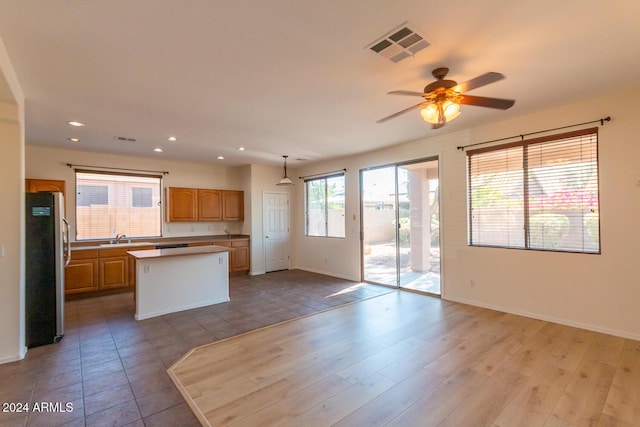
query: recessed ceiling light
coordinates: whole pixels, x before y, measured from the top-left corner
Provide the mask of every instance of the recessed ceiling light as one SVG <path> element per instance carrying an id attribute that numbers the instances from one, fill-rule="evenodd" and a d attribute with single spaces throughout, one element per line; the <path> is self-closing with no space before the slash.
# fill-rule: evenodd
<path id="1" fill-rule="evenodd" d="M 217 156 L 217 159 L 220 160 L 224 160 L 224 156 Z"/>
<path id="2" fill-rule="evenodd" d="M 77 121 L 68 121 L 67 123 L 72 126 L 77 127 L 81 127 L 85 126 L 85 124 Z"/>
<path id="3" fill-rule="evenodd" d="M 172 141 L 173 142 L 177 141 L 177 137 L 173 136 L 169 136 L 167 139 L 168 141 Z"/>
<path id="4" fill-rule="evenodd" d="M 163 149 L 161 148 L 154 148 L 153 151 L 156 152 L 163 152 Z"/>
<path id="5" fill-rule="evenodd" d="M 71 142 L 77 143 L 75 142 L 80 142 L 80 139 L 78 138 L 69 138 L 67 139 Z"/>
<path id="6" fill-rule="evenodd" d="M 237 150 L 240 151 L 245 151 L 245 148 L 243 147 L 238 147 Z"/>

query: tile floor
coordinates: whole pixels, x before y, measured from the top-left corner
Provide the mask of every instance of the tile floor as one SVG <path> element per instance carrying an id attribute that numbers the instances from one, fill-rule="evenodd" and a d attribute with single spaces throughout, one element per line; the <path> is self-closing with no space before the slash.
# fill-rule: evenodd
<path id="1" fill-rule="evenodd" d="M 65 336 L 61 343 L 30 349 L 24 360 L 0 365 L 0 402 L 4 405 L 30 403 L 30 413 L 0 412 L 0 426 L 103 426 L 198 426 L 198 422 L 166 373 L 166 369 L 192 347 L 222 339 L 265 326 L 393 291 L 389 288 L 352 282 L 303 271 L 291 270 L 256 276 L 234 277 L 230 285 L 230 302 L 163 316 L 138 322 L 133 319 L 134 309 L 132 293 L 126 293 L 96 298 L 68 301 L 65 306 Z M 62 405 L 50 412 L 41 403 Z M 39 406 L 35 412 L 34 403 Z"/>

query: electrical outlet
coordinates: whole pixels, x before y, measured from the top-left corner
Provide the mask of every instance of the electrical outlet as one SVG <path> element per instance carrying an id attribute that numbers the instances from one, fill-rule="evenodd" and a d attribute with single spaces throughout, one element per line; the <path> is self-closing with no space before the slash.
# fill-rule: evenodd
<path id="1" fill-rule="evenodd" d="M 324 264 L 328 264 L 328 259 L 326 258 L 324 258 Z"/>
<path id="2" fill-rule="evenodd" d="M 150 271 L 150 265 L 144 265 L 144 273 L 149 273 Z"/>
<path id="3" fill-rule="evenodd" d="M 476 283 L 475 280 L 471 279 L 469 283 L 469 287 L 474 288 L 476 287 Z"/>

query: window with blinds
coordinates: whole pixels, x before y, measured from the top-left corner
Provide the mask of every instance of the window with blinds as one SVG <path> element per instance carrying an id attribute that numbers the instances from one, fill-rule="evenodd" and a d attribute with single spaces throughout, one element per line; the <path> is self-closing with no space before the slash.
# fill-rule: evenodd
<path id="1" fill-rule="evenodd" d="M 305 198 L 306 236 L 331 237 L 345 238 L 345 177 L 342 172 L 341 174 L 305 180 Z"/>
<path id="2" fill-rule="evenodd" d="M 161 196 L 162 176 L 119 174 L 104 172 L 76 170 L 76 240 L 105 239 L 113 239 L 118 234 L 124 234 L 129 238 L 142 237 L 157 237 L 161 235 Z"/>
<path id="3" fill-rule="evenodd" d="M 595 253 L 600 253 L 598 170 L 598 147 L 597 128 L 593 128 L 510 144 L 468 151 L 469 244 L 475 246 L 488 246 L 542 250 Z"/>

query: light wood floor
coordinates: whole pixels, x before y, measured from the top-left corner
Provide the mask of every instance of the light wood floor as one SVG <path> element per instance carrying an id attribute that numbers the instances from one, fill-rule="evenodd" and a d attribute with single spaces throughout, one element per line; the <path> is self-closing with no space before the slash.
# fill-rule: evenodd
<path id="1" fill-rule="evenodd" d="M 170 375 L 204 425 L 263 426 L 383 426 L 469 426 L 484 425 L 507 426 L 558 426 L 563 425 L 640 426 L 640 342 L 404 292 L 392 293 L 291 321 L 197 348 L 169 369 Z"/>

